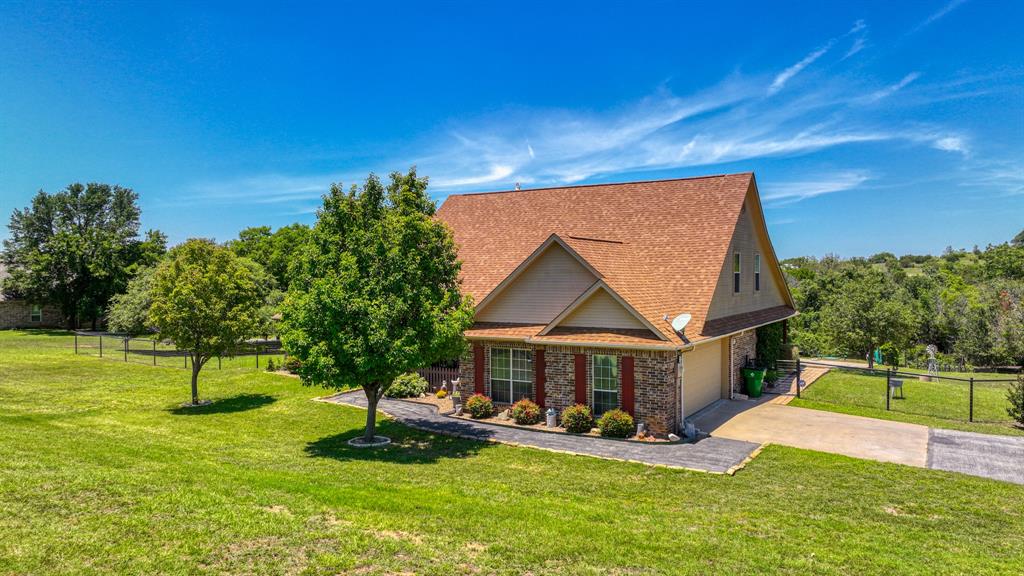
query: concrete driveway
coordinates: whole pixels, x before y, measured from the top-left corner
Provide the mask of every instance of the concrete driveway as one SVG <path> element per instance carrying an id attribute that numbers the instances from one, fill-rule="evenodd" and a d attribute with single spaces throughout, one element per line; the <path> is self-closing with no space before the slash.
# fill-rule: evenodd
<path id="1" fill-rule="evenodd" d="M 762 443 L 771 443 L 845 455 L 853 457 L 925 467 L 927 463 L 929 438 L 929 429 L 925 426 L 788 406 L 769 402 L 725 401 L 695 418 L 695 426 L 712 436 Z"/>
<path id="2" fill-rule="evenodd" d="M 722 401 L 698 414 L 693 420 L 698 429 L 715 437 L 762 443 L 770 443 L 845 455 L 853 457 L 963 473 L 971 475 L 1024 484 L 1024 437 L 1001 436 L 930 428 L 919 425 L 782 405 L 767 397 L 757 401 Z"/>

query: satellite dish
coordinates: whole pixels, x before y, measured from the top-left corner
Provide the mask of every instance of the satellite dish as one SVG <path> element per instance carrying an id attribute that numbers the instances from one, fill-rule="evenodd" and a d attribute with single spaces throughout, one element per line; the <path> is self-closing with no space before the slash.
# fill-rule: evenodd
<path id="1" fill-rule="evenodd" d="M 672 320 L 671 324 L 674 331 L 678 333 L 683 333 L 685 328 L 692 318 L 691 314 L 683 313 L 678 316 Z"/>

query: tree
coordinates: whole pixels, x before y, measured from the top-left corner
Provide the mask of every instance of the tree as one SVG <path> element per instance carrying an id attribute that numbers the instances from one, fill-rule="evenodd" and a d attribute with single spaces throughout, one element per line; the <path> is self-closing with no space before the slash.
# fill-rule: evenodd
<path id="1" fill-rule="evenodd" d="M 283 307 L 282 340 L 287 351 L 301 360 L 300 374 L 306 383 L 340 388 L 353 384 L 361 386 L 369 402 L 363 442 L 371 442 L 375 438 L 376 407 L 396 376 L 461 354 L 465 346 L 463 331 L 472 324 L 473 304 L 460 293 L 458 276 L 460 267 L 450 229 L 432 217 L 436 207 L 426 194 L 427 181 L 411 169 L 407 174 L 393 173 L 387 189 L 372 173 L 362 187 L 353 186 L 347 194 L 336 184 L 324 198 L 309 244 L 303 252 Z"/>
<path id="2" fill-rule="evenodd" d="M 1024 228 L 1010 241 L 1011 245 L 1018 247 L 1024 247 Z"/>
<path id="3" fill-rule="evenodd" d="M 309 227 L 296 223 L 271 232 L 270 227 L 264 226 L 247 228 L 241 231 L 237 240 L 228 241 L 227 245 L 236 255 L 248 258 L 262 265 L 275 280 L 279 288 L 286 289 L 291 281 L 290 268 L 309 237 Z"/>
<path id="4" fill-rule="evenodd" d="M 126 292 L 116 295 L 111 299 L 107 314 L 107 325 L 109 330 L 135 335 L 141 334 L 152 331 L 152 325 L 149 320 L 149 312 L 152 302 L 152 289 L 154 276 L 156 269 L 155 265 L 140 269 L 136 275 L 128 284 Z"/>
<path id="5" fill-rule="evenodd" d="M 77 327 L 80 319 L 91 322 L 94 329 L 113 295 L 123 291 L 138 266 L 151 264 L 164 252 L 166 240 L 159 232 L 150 231 L 145 239 L 138 239 L 140 211 L 136 204 L 138 197 L 131 189 L 95 183 L 84 185 L 76 183 L 53 195 L 41 191 L 33 198 L 31 206 L 13 212 L 9 223 L 10 237 L 4 241 L 4 260 L 12 275 L 5 284 L 5 291 L 10 295 L 57 305 L 71 328 Z"/>
<path id="6" fill-rule="evenodd" d="M 173 249 L 155 272 L 152 288 L 152 303 L 149 314 L 150 321 L 157 329 L 161 338 L 172 341 L 178 349 L 186 350 L 192 362 L 192 405 L 198 404 L 198 375 L 207 361 L 228 351 L 247 338 L 254 336 L 258 327 L 258 314 L 265 298 L 257 265 L 237 257 L 230 251 L 208 240 L 192 239 Z"/>
<path id="7" fill-rule="evenodd" d="M 849 278 L 831 298 L 821 311 L 821 328 L 824 336 L 837 350 L 860 357 L 869 356 L 869 366 L 873 367 L 872 351 L 881 344 L 891 343 L 898 348 L 906 347 L 913 335 L 916 327 L 912 304 L 903 289 L 882 272 L 874 269 L 865 269 L 851 274 Z"/>

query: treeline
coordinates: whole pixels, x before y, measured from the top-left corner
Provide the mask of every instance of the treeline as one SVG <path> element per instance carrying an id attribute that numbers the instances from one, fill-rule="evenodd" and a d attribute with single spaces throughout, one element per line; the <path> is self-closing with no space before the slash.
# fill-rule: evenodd
<path id="1" fill-rule="evenodd" d="M 29 206 L 13 211 L 8 226 L 10 235 L 4 242 L 0 258 L 9 274 L 0 287 L 5 296 L 58 306 L 69 328 L 104 328 L 122 333 L 139 334 L 154 331 L 148 315 L 155 274 L 159 264 L 169 258 L 166 236 L 156 229 L 140 234 L 141 211 L 138 205 L 138 195 L 129 188 L 98 183 L 76 184 L 54 193 L 38 192 Z M 291 279 L 290 272 L 299 252 L 307 242 L 311 228 L 299 223 L 273 230 L 268 227 L 254 227 L 243 230 L 238 237 L 222 245 L 250 271 L 265 302 L 256 315 L 260 334 L 274 333 L 277 314 Z"/>
<path id="2" fill-rule="evenodd" d="M 791 338 L 803 354 L 865 358 L 880 348 L 888 364 L 924 364 L 927 360 L 926 345 L 933 344 L 939 349 L 939 362 L 975 367 L 1020 366 L 1024 363 L 1024 230 L 1010 242 L 969 250 L 948 249 L 941 255 L 907 255 L 900 257 L 886 251 L 867 258 L 841 258 L 836 256 L 791 258 L 781 263 L 801 314 L 791 322 Z"/>

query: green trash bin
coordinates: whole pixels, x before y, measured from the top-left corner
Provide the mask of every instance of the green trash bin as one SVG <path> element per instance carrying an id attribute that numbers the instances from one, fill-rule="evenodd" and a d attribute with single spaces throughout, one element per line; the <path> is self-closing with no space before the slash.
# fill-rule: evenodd
<path id="1" fill-rule="evenodd" d="M 747 391 L 748 396 L 752 398 L 759 398 L 762 394 L 763 383 L 766 372 L 766 369 L 756 368 L 744 368 L 742 371 Z"/>

